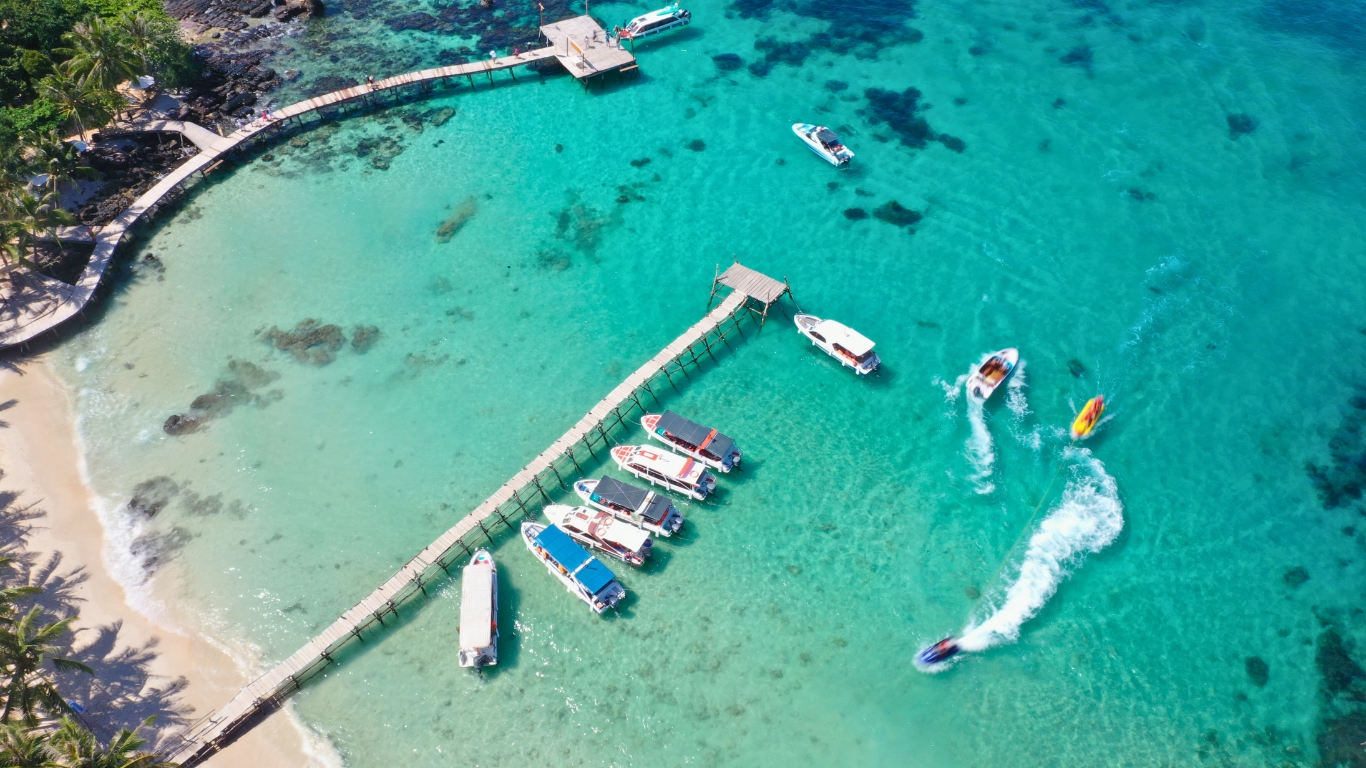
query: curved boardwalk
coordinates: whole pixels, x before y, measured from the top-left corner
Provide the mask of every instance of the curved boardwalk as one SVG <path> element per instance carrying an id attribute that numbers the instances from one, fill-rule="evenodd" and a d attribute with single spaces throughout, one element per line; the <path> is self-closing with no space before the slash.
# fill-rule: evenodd
<path id="1" fill-rule="evenodd" d="M 325 109 L 359 101 L 375 103 L 387 96 L 398 98 L 403 88 L 413 86 L 426 90 L 433 82 L 466 77 L 473 86 L 475 75 L 484 75 L 493 83 L 493 73 L 551 58 L 569 61 L 552 46 L 515 55 L 409 73 L 307 99 L 273 112 L 270 122 L 257 121 L 223 138 L 199 125 L 174 121 L 154 121 L 140 130 L 180 132 L 201 148 L 201 152 L 169 173 L 96 234 L 94 253 L 74 286 L 30 271 L 0 293 L 0 349 L 23 344 L 53 329 L 80 313 L 92 298 L 120 242 L 132 226 L 198 172 L 212 170 L 228 154 L 255 141 L 278 137 L 289 123 L 301 124 L 307 116 Z M 620 58 L 621 48 L 597 42 L 587 50 L 590 62 L 599 55 Z M 581 17 L 600 33 L 602 29 L 586 17 Z M 570 71 L 580 78 L 585 75 L 569 65 Z M 598 68 L 593 74 L 611 70 Z"/>
<path id="2" fill-rule="evenodd" d="M 672 375 L 687 375 L 687 366 L 700 364 L 699 348 L 705 354 L 726 341 L 726 333 L 738 330 L 740 318 L 751 298 L 769 303 L 736 289 L 698 322 L 618 385 L 576 424 L 463 519 L 422 550 L 379 587 L 340 616 L 334 623 L 288 658 L 241 690 L 226 706 L 202 719 L 182 736 L 183 741 L 171 759 L 183 766 L 193 766 L 213 755 L 282 702 L 284 698 L 333 661 L 333 655 L 376 622 L 382 624 L 386 615 L 397 615 L 397 605 L 419 593 L 426 594 L 425 586 L 449 573 L 449 567 L 470 556 L 475 545 L 501 523 L 510 528 L 517 520 L 536 513 L 538 503 L 550 500 L 546 487 L 567 488 L 563 475 L 574 477 L 582 471 L 578 461 L 584 449 L 595 457 L 594 446 L 609 449 L 611 429 L 635 424 L 625 420 L 635 407 L 644 413 L 643 392 L 655 397 L 651 384 L 663 375 L 672 384 Z"/>

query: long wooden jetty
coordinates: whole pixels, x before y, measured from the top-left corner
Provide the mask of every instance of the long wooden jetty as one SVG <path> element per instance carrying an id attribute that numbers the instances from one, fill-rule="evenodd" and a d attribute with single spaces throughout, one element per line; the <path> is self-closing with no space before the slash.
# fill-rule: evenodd
<path id="1" fill-rule="evenodd" d="M 470 556 L 478 540 L 491 537 L 500 524 L 511 527 L 551 499 L 547 488 L 567 490 L 566 475 L 571 481 L 582 473 L 580 459 L 596 458 L 595 447 L 610 448 L 612 430 L 635 426 L 626 419 L 635 410 L 646 411 L 641 399 L 645 393 L 658 402 L 654 389 L 662 376 L 672 385 L 676 376 L 688 376 L 687 367 L 700 365 L 702 357 L 727 340 L 727 332 L 740 332 L 740 320 L 748 310 L 766 317 L 769 306 L 790 289 L 787 285 L 736 264 L 728 273 L 744 272 L 745 283 L 753 293 L 736 288 L 705 316 L 618 385 L 571 428 L 471 512 L 401 567 L 396 573 L 291 656 L 241 690 L 227 705 L 205 717 L 185 732 L 171 760 L 183 766 L 197 765 L 223 748 L 334 660 L 332 656 L 374 624 L 383 624 L 386 616 L 397 615 L 398 605 L 420 593 L 426 595 L 426 586 L 448 574 L 451 566 Z"/>
<path id="2" fill-rule="evenodd" d="M 76 283 L 68 284 L 33 271 L 0 288 L 0 349 L 24 344 L 56 328 L 79 314 L 94 295 L 119 244 L 135 223 L 173 195 L 198 172 L 207 173 L 221 165 L 227 156 L 258 143 L 276 139 L 289 130 L 303 126 L 310 116 L 331 114 L 357 104 L 372 107 L 384 104 L 387 98 L 397 102 L 414 89 L 425 96 L 435 85 L 463 78 L 474 88 L 479 76 L 494 84 L 494 72 L 507 71 L 515 81 L 515 68 L 554 58 L 581 82 L 613 71 L 621 73 L 637 69 L 634 56 L 609 40 L 607 33 L 589 17 L 581 16 L 541 27 L 541 34 L 552 44 L 540 49 L 466 63 L 417 71 L 353 86 L 291 104 L 222 138 L 193 122 L 163 121 L 140 128 L 144 131 L 178 132 L 192 140 L 202 151 L 170 172 L 96 234 L 94 252 Z"/>

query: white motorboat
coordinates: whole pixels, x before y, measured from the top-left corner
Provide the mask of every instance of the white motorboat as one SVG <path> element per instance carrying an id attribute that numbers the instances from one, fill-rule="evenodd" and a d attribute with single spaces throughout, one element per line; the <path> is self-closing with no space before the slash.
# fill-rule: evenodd
<path id="1" fill-rule="evenodd" d="M 653 542 L 648 533 L 640 528 L 618 518 L 611 512 L 579 506 L 552 504 L 545 507 L 543 511 L 549 520 L 579 542 L 633 566 L 640 566 L 651 555 Z"/>
<path id="2" fill-rule="evenodd" d="M 618 28 L 617 33 L 620 38 L 632 40 L 650 36 L 687 25 L 691 22 L 691 13 L 676 4 L 636 17 L 623 28 Z"/>
<path id="3" fill-rule="evenodd" d="M 622 469 L 652 484 L 664 486 L 688 495 L 698 500 L 704 500 L 715 488 L 716 481 L 703 464 L 695 459 L 645 446 L 615 446 L 611 451 L 612 457 Z"/>
<path id="4" fill-rule="evenodd" d="M 459 644 L 458 660 L 461 667 L 480 668 L 497 664 L 497 645 L 498 635 L 497 618 L 498 608 L 497 569 L 493 558 L 485 548 L 476 550 L 470 562 L 461 573 L 462 589 L 459 634 Z"/>
<path id="5" fill-rule="evenodd" d="M 1014 348 L 1007 348 L 987 355 L 974 369 L 967 382 L 966 387 L 969 396 L 980 403 L 989 399 L 996 390 L 1014 371 L 1019 361 L 1019 351 Z"/>
<path id="6" fill-rule="evenodd" d="M 647 414 L 642 417 L 642 423 L 650 438 L 660 442 L 673 449 L 697 459 L 711 468 L 727 473 L 740 464 L 741 452 L 735 448 L 733 439 L 717 431 L 682 417 L 670 410 L 662 414 Z"/>
<path id="7" fill-rule="evenodd" d="M 553 525 L 543 525 L 527 521 L 521 524 L 521 534 L 528 549 L 545 564 L 548 570 L 565 585 L 568 591 L 589 605 L 599 615 L 610 607 L 615 607 L 627 593 L 611 571 L 559 528 Z"/>
<path id="8" fill-rule="evenodd" d="M 800 333 L 812 341 L 812 343 L 843 364 L 854 369 L 857 374 L 865 375 L 877 369 L 880 365 L 880 359 L 873 349 L 875 343 L 853 330 L 834 320 L 823 319 L 807 314 L 798 314 L 793 318 Z"/>
<path id="9" fill-rule="evenodd" d="M 844 167 L 854 158 L 854 153 L 845 146 L 834 132 L 823 126 L 801 123 L 792 125 L 793 132 L 815 153 L 837 167 Z"/>
<path id="10" fill-rule="evenodd" d="M 667 497 L 617 480 L 608 476 L 595 480 L 579 480 L 574 483 L 574 490 L 587 505 L 611 513 L 658 535 L 668 537 L 680 530 L 684 521 L 682 516 Z"/>

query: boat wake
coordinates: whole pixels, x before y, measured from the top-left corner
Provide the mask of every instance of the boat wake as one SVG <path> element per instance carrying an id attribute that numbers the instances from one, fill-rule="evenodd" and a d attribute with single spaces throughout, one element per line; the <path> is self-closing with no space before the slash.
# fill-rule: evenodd
<path id="1" fill-rule="evenodd" d="M 980 495 L 991 494 L 995 489 L 995 484 L 991 481 L 995 460 L 995 450 L 993 441 L 985 420 L 983 402 L 969 397 L 967 403 L 967 415 L 971 428 L 971 432 L 966 444 L 967 457 L 973 468 L 973 474 L 969 477 L 976 493 Z"/>
<path id="2" fill-rule="evenodd" d="M 1076 462 L 1059 504 L 1052 508 L 1031 538 L 1015 579 L 995 603 L 991 613 L 985 620 L 969 623 L 955 643 L 959 651 L 978 651 L 1017 640 L 1021 626 L 1041 609 L 1073 569 L 1081 564 L 1085 554 L 1102 550 L 1116 538 L 1123 526 L 1122 507 L 1114 478 L 1106 472 L 1102 463 L 1085 448 L 1069 447 L 1064 449 L 1063 460 Z M 924 663 L 919 661 L 933 645 L 917 656 L 918 666 L 925 671 L 940 671 L 944 663 Z"/>

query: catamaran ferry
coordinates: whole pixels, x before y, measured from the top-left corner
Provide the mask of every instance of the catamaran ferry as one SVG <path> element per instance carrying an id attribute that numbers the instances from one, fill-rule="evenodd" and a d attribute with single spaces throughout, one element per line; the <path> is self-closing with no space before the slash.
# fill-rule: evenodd
<path id="1" fill-rule="evenodd" d="M 657 450 L 644 446 L 615 446 L 611 452 L 612 457 L 622 469 L 652 484 L 664 486 L 688 495 L 698 500 L 704 500 L 715 489 L 716 479 L 695 459 Z"/>
<path id="2" fill-rule="evenodd" d="M 691 20 L 691 13 L 676 4 L 636 17 L 623 28 L 617 28 L 619 38 L 634 40 L 660 33 L 689 24 Z"/>
<path id="3" fill-rule="evenodd" d="M 611 512 L 567 505 L 552 504 L 545 507 L 543 512 L 551 522 L 579 542 L 633 566 L 640 566 L 651 555 L 653 542 L 647 532 L 625 521 L 619 520 Z"/>
<path id="4" fill-rule="evenodd" d="M 497 664 L 497 642 L 498 638 L 497 615 L 498 597 L 496 564 L 487 549 L 477 549 L 470 562 L 461 573 L 462 593 L 460 617 L 458 662 L 461 667 L 480 668 Z"/>
<path id="5" fill-rule="evenodd" d="M 565 585 L 569 592 L 585 602 L 600 615 L 609 607 L 615 607 L 627 593 L 609 569 L 575 542 L 568 534 L 553 525 L 548 526 L 526 521 L 521 524 L 521 534 L 528 549 L 545 564 L 548 570 Z"/>
<path id="6" fill-rule="evenodd" d="M 616 515 L 658 535 L 668 537 L 680 530 L 684 521 L 682 516 L 667 497 L 617 480 L 608 476 L 595 480 L 579 480 L 574 483 L 574 490 L 587 505 Z"/>
<path id="7" fill-rule="evenodd" d="M 662 414 L 647 414 L 642 417 L 642 423 L 651 438 L 698 460 L 710 467 L 726 473 L 740 465 L 741 453 L 734 445 L 734 440 L 713 429 L 700 425 L 669 410 Z"/>

